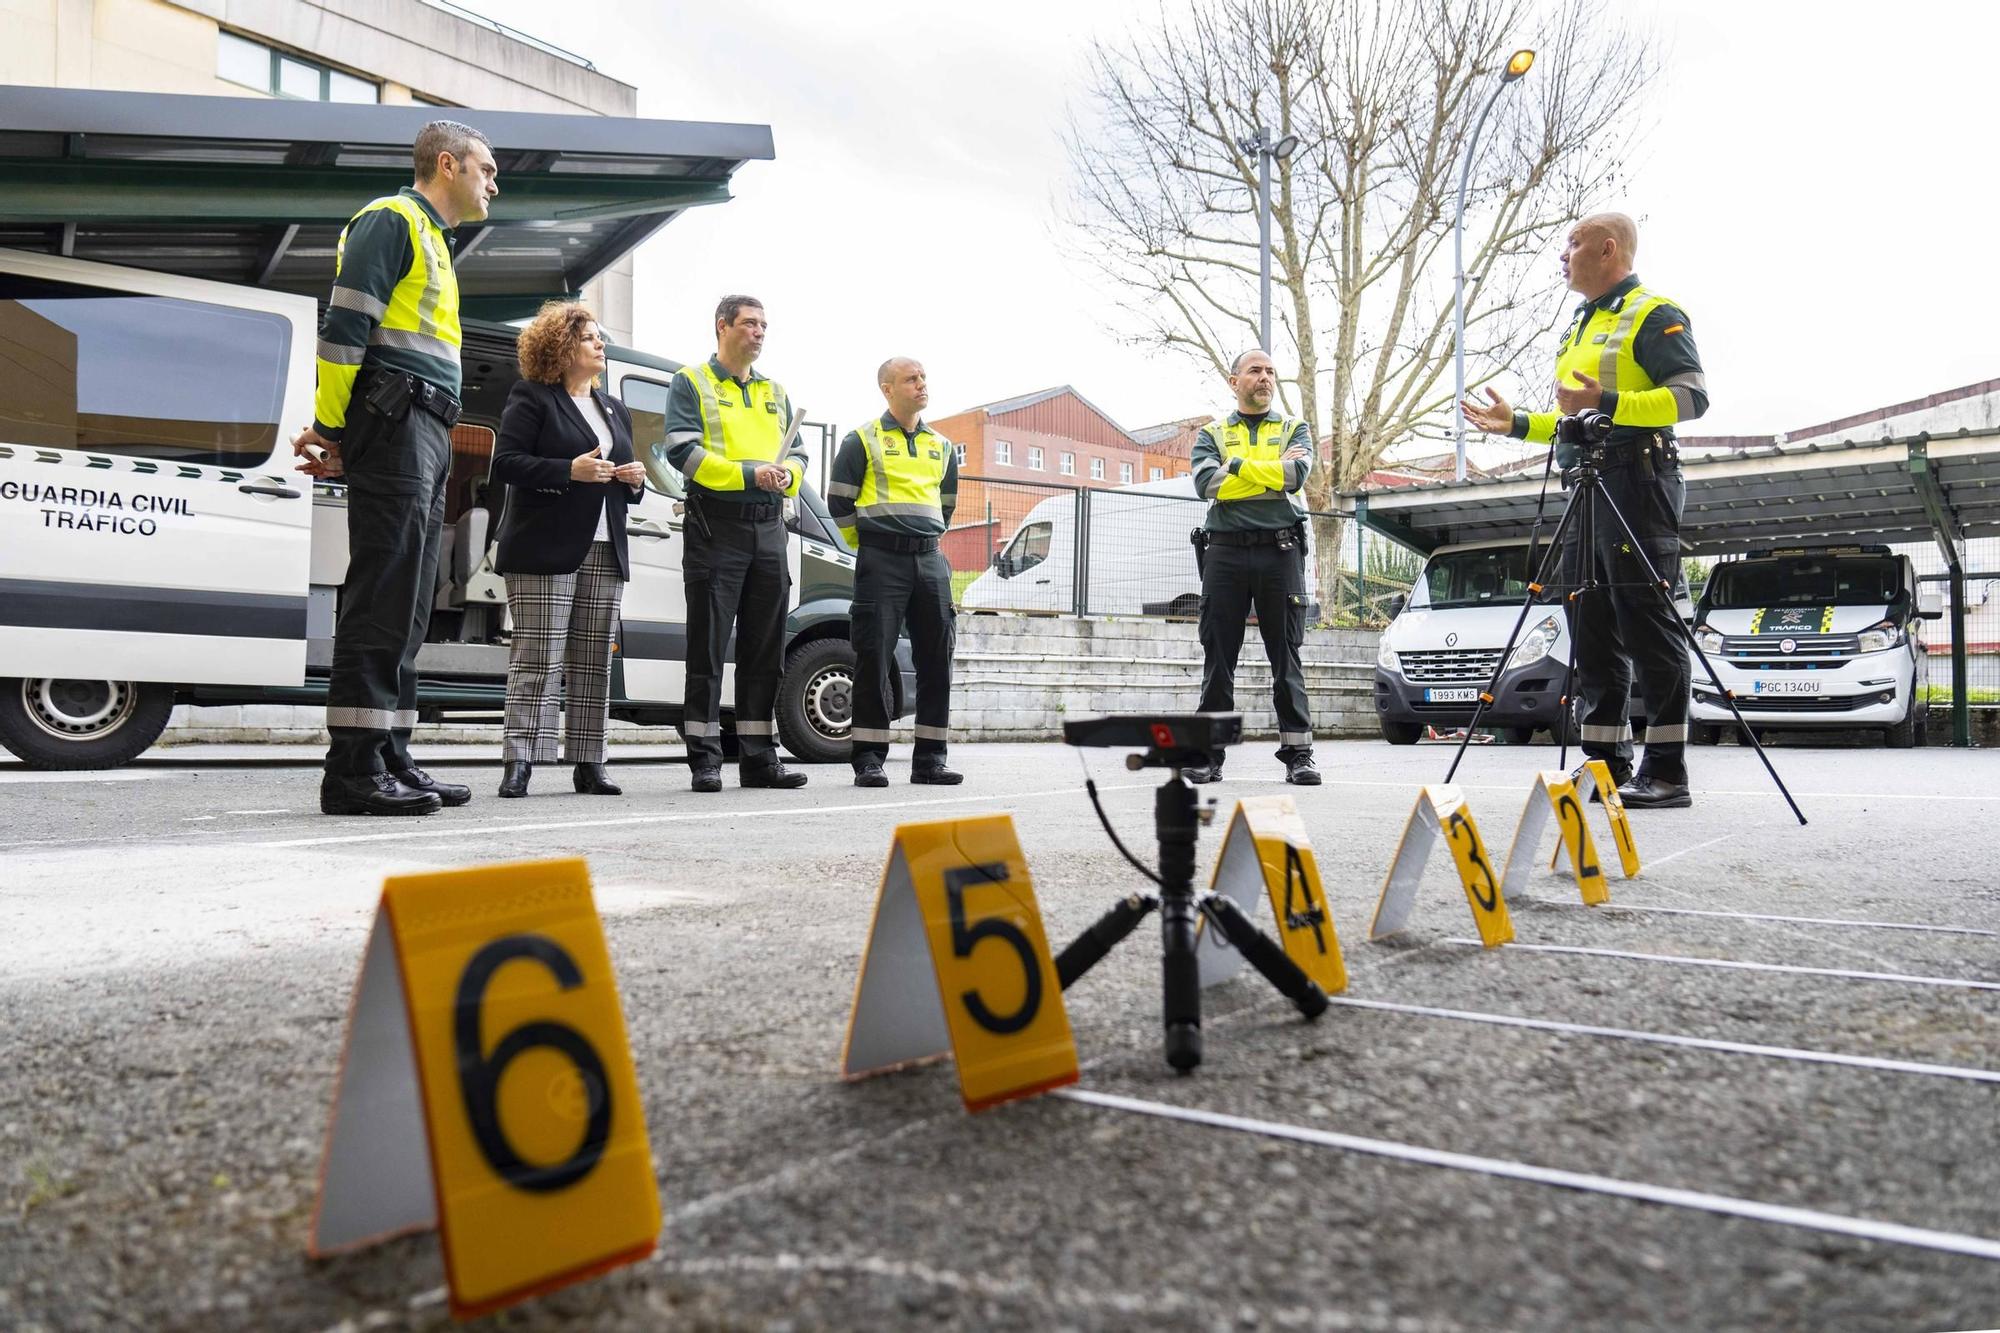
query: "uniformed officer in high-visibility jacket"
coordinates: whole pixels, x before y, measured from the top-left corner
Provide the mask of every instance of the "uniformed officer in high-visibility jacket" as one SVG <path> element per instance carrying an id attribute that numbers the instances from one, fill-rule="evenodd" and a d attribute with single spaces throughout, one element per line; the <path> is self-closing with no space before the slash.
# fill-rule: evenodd
<path id="1" fill-rule="evenodd" d="M 1677 585 L 1684 487 L 1673 427 L 1704 414 L 1709 399 L 1689 320 L 1679 306 L 1643 285 L 1633 271 L 1638 234 L 1631 218 L 1608 212 L 1585 218 L 1572 229 L 1562 258 L 1569 287 L 1584 297 L 1563 336 L 1556 363 L 1555 400 L 1561 415 L 1594 410 L 1608 414 L 1615 426 L 1602 448 L 1603 493 L 1624 518 L 1660 578 Z M 1598 511 L 1592 521 L 1598 577 L 1611 585 L 1566 601 L 1579 678 L 1574 690 L 1581 705 L 1581 747 L 1586 756 L 1607 760 L 1626 806 L 1680 808 L 1692 804 L 1685 754 L 1688 735 L 1690 659 L 1676 610 L 1647 583 L 1645 571 L 1610 513 Z M 1552 441 L 1559 412 L 1520 413 L 1490 387 L 1485 404 L 1469 400 L 1461 405 L 1467 420 L 1483 431 L 1542 443 Z M 1628 703 L 1636 667 L 1647 722 L 1644 754 L 1635 773 Z M 1563 579 L 1574 584 L 1583 568 L 1574 525 L 1566 535 Z M 1559 444 L 1556 461 L 1568 469 L 1576 460 Z"/>
<path id="2" fill-rule="evenodd" d="M 1313 739 L 1300 653 L 1308 605 L 1304 575 L 1306 550 L 1303 488 L 1312 463 L 1313 437 L 1309 423 L 1271 411 L 1278 383 L 1274 363 L 1267 353 L 1257 349 L 1238 356 L 1228 379 L 1238 405 L 1228 417 L 1202 428 L 1192 449 L 1192 473 L 1197 493 L 1211 501 L 1201 536 L 1202 592 L 1198 631 L 1204 655 L 1201 712 L 1234 710 L 1234 676 L 1249 612 L 1254 608 L 1273 678 L 1280 746 L 1276 752 L 1290 784 L 1317 785 L 1322 781 L 1312 759 Z M 1189 782 L 1212 782 L 1221 778 L 1225 752 L 1214 751 L 1207 767 L 1183 772 Z"/>
<path id="3" fill-rule="evenodd" d="M 785 768 L 777 756 L 774 714 L 791 590 L 783 500 L 799 493 L 807 458 L 797 443 L 790 400 L 781 385 L 752 369 L 765 341 L 767 322 L 762 302 L 745 295 L 723 297 L 715 313 L 716 355 L 701 364 L 684 367 L 673 379 L 665 419 L 665 459 L 687 479 L 683 566 L 688 620 L 683 724 L 695 792 L 719 792 L 723 754 L 719 687 L 732 630 L 735 636 L 735 732 L 739 746 L 739 784 L 747 788 L 798 788 L 807 784 L 806 774 Z"/>
<path id="4" fill-rule="evenodd" d="M 929 397 L 924 366 L 912 359 L 898 356 L 880 366 L 877 380 L 888 405 L 884 415 L 845 435 L 833 463 L 827 491 L 829 509 L 850 545 L 858 548 L 850 637 L 857 656 L 851 755 L 857 787 L 883 787 L 889 783 L 883 767 L 890 739 L 891 679 L 898 639 L 908 623 L 916 671 L 916 722 L 911 782 L 922 784 L 957 785 L 963 776 L 946 765 L 952 659 L 956 638 L 950 567 L 939 546 L 956 504 L 957 468 L 955 446 L 920 419 Z"/>
<path id="5" fill-rule="evenodd" d="M 426 814 L 470 801 L 469 787 L 435 781 L 408 753 L 417 700 L 416 657 L 426 638 L 438 567 L 452 426 L 458 418 L 461 386 L 459 292 L 452 256 L 452 228 L 484 220 L 498 188 L 496 164 L 486 137 L 463 123 L 436 120 L 423 127 L 414 144 L 415 184 L 363 207 L 342 231 L 337 251 L 336 276 L 318 339 L 315 420 L 293 443 L 306 474 L 346 482 L 349 562 L 337 612 L 326 713 L 330 742 L 321 791 L 321 808 L 327 814 Z"/>

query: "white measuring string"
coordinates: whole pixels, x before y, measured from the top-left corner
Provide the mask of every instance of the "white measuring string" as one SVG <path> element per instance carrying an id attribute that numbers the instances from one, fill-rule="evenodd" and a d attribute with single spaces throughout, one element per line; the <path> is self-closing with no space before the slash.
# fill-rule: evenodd
<path id="1" fill-rule="evenodd" d="M 1892 930 L 1988 937 L 2000 937 L 2000 930 L 1916 923 L 1840 918 L 1826 918 L 1704 909 L 1679 908 L 1629 903 L 1604 903 L 1595 905 L 1557 900 L 1533 899 L 1515 899 L 1537 907 L 1574 908 L 1603 912 L 1652 913 L 1718 918 L 1736 920 Z"/>
<path id="2" fill-rule="evenodd" d="M 1768 972 L 1994 991 L 2000 991 L 2000 982 L 1989 982 L 1960 978 L 1752 962 L 1677 955 L 1666 955 L 1577 946 L 1507 943 L 1500 948 L 1506 951 L 1561 954 L 1643 961 L 1670 964 Z M 1481 940 L 1451 937 L 1440 940 L 1442 944 L 1463 947 L 1485 948 Z"/>
<path id="3" fill-rule="evenodd" d="M 1540 1031 L 1636 1041 L 1702 1050 L 1891 1072 L 1954 1078 L 2000 1085 L 2000 1071 L 1769 1045 L 1480 1012 L 1343 997 L 1328 997 L 1334 1005 Z"/>
<path id="4" fill-rule="evenodd" d="M 1246 1133 L 1251 1133 L 1403 1161 L 1604 1195 L 1999 1261 L 2000 1240 L 1677 1188 L 1546 1167 L 1201 1110 L 1069 1087 L 1048 1094 L 1081 1104 Z"/>

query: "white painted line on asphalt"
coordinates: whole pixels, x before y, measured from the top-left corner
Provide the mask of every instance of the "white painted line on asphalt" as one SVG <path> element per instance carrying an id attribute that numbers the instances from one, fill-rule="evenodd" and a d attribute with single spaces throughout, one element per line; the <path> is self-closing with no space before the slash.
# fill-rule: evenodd
<path id="1" fill-rule="evenodd" d="M 151 780 L 161 776 L 157 773 L 126 771 L 47 772 L 31 770 L 0 771 L 0 784 L 82 783 L 126 782 Z"/>
<path id="2" fill-rule="evenodd" d="M 1701 1050 L 1748 1055 L 1808 1063 L 1827 1064 L 1889 1072 L 1933 1076 L 2000 1084 L 2000 1071 L 1723 1040 L 1470 1011 L 1341 997 L 1328 997 L 1333 1005 L 1565 1034 L 1629 1040 Z"/>
<path id="3" fill-rule="evenodd" d="M 250 816 L 284 814 L 291 813 L 290 808 L 276 808 L 274 809 L 243 809 L 229 810 L 222 813 L 227 815 Z"/>
<path id="4" fill-rule="evenodd" d="M 807 818 L 821 815 L 888 811 L 983 803 L 996 803 L 1053 796 L 1083 796 L 1081 786 L 1065 787 L 1030 791 L 991 793 L 943 798 L 859 802 L 842 805 L 813 806 L 794 803 L 775 808 L 735 809 L 718 804 L 702 810 L 667 814 L 535 823 L 509 823 L 490 820 L 471 826 L 437 828 L 438 821 L 450 819 L 440 815 L 404 817 L 424 827 L 395 832 L 219 844 L 215 845 L 263 848 L 283 848 L 489 836 L 500 834 L 652 825 L 666 823 L 769 817 Z M 1152 790 L 1152 784 L 1099 785 L 1100 793 L 1140 789 Z"/>
<path id="5" fill-rule="evenodd" d="M 1048 1095 L 1082 1104 L 1245 1133 L 1257 1134 L 1408 1162 L 1724 1215 L 1877 1241 L 2000 1261 L 2000 1240 L 1910 1226 L 1902 1224 L 1540 1166 L 1213 1112 L 1068 1087 Z"/>
<path id="6" fill-rule="evenodd" d="M 1665 963 L 1670 964 L 1878 981 L 1993 991 L 2000 991 L 2000 983 L 1958 978 L 1764 963 L 1675 955 L 1667 955 L 1575 946 L 1510 943 L 1500 947 L 1505 951 L 1563 954 Z M 1445 938 L 1440 943 L 1463 947 L 1485 948 L 1479 939 Z"/>
<path id="7" fill-rule="evenodd" d="M 1616 912 L 1684 915 L 1739 920 L 1893 930 L 1988 937 L 2000 937 L 2000 930 L 1915 923 L 1838 918 L 1829 918 L 1668 907 L 1626 903 L 1606 903 L 1593 906 L 1578 902 L 1533 900 L 1536 906 Z"/>
<path id="8" fill-rule="evenodd" d="M 1986 795 L 1958 793 L 1811 791 L 1794 791 L 1792 796 L 1801 800 L 1814 799 L 1932 801 L 1987 803 L 2000 802 L 2000 794 Z M 1323 777 L 1321 785 L 1330 786 L 1408 790 L 1423 785 L 1423 780 L 1404 777 L 1388 779 L 1338 779 Z M 1698 797 L 1727 797 L 1780 796 L 1774 787 L 1735 790 L 1697 786 L 1693 790 Z M 1467 783 L 1453 784 L 1466 791 L 1519 794 L 1520 784 Z M 1223 780 L 1223 785 L 1284 784 L 1284 777 L 1259 777 L 1233 774 Z"/>
<path id="9" fill-rule="evenodd" d="M 1645 860 L 1644 865 L 1648 867 L 1657 867 L 1684 856 L 1728 840 L 1731 835 L 1724 835 L 1658 857 Z"/>

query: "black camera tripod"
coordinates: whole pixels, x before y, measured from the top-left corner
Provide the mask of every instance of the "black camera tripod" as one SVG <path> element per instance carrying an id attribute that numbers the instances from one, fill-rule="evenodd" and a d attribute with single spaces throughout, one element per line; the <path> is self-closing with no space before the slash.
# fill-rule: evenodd
<path id="1" fill-rule="evenodd" d="M 1308 1019 L 1316 1018 L 1329 1007 L 1326 995 L 1226 894 L 1196 893 L 1193 886 L 1198 829 L 1205 820 L 1194 788 L 1182 779 L 1181 768 L 1207 764 L 1209 746 L 1180 748 L 1154 744 L 1141 755 L 1128 755 L 1127 765 L 1133 772 L 1148 767 L 1170 768 L 1171 777 L 1155 794 L 1155 818 L 1160 867 L 1156 875 L 1126 849 L 1106 818 L 1093 781 L 1086 783 L 1093 805 L 1117 849 L 1160 888 L 1159 895 L 1133 894 L 1120 901 L 1062 951 L 1055 960 L 1058 979 L 1065 990 L 1127 937 L 1148 913 L 1158 908 L 1162 922 L 1164 1050 L 1168 1065 L 1185 1074 L 1200 1064 L 1202 1058 L 1200 981 L 1196 950 L 1198 921 L 1202 916 Z"/>
<path id="2" fill-rule="evenodd" d="M 1602 502 L 1646 574 L 1646 585 L 1664 602 L 1685 643 L 1691 649 L 1734 718 L 1740 735 L 1748 741 L 1801 826 L 1808 822 L 1738 708 L 1734 693 L 1725 688 L 1673 603 L 1672 583 L 1660 576 L 1626 519 L 1603 487 L 1601 441 L 1610 424 L 1566 417 L 1557 428 L 1570 427 L 1565 439 L 1585 436 L 1579 463 L 1575 466 L 1569 500 L 1523 598 L 1521 610 L 1477 703 L 1444 780 L 1452 781 L 1486 707 L 1494 701 L 1501 677 L 1538 595 L 1551 587 L 1568 587 L 1564 600 L 1573 600 L 1586 592 L 1609 589 L 1595 543 L 1595 505 Z M 1577 636 L 1571 620 L 1561 718 L 1555 731 L 1560 748 L 1559 767 L 1566 768 L 1576 666 Z M 1581 563 L 1574 586 L 1555 583 L 1550 574 L 1561 562 L 1565 533 L 1574 524 Z M 1540 503 L 1530 539 L 1531 559 L 1541 514 Z M 1545 500 L 1549 465 L 1553 465 L 1553 450 L 1545 472 L 1543 496 Z"/>

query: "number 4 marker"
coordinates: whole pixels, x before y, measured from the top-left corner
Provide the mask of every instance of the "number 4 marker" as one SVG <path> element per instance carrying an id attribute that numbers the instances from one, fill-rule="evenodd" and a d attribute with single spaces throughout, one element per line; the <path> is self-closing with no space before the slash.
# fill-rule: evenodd
<path id="1" fill-rule="evenodd" d="M 856 992 L 842 1063 L 843 1075 L 851 1080 L 954 1053 L 965 1105 L 973 1111 L 1076 1081 L 1078 1072 L 1073 1040 L 1024 859 L 1009 816 L 900 825 L 885 870 Z"/>

